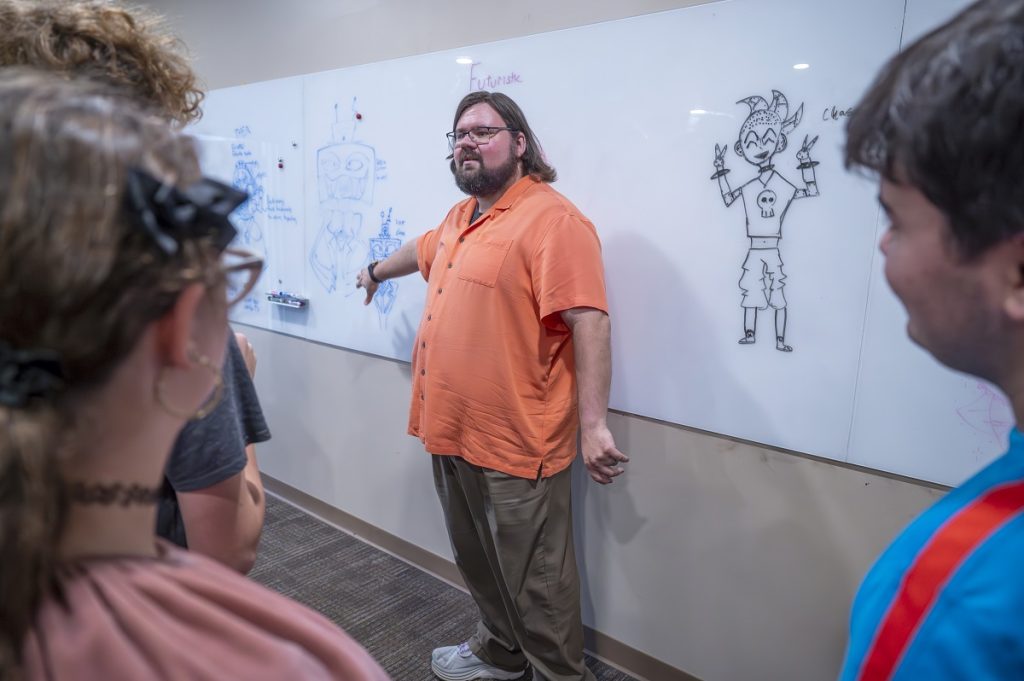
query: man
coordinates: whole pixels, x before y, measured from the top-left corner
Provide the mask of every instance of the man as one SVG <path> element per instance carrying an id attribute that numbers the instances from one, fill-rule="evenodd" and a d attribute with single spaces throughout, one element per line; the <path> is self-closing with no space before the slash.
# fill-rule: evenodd
<path id="1" fill-rule="evenodd" d="M 253 444 L 270 438 L 250 375 L 255 370 L 255 355 L 247 339 L 239 333 L 237 341 L 230 337 L 222 371 L 224 394 L 214 411 L 205 418 L 188 424 L 180 435 L 169 460 L 158 519 L 157 534 L 181 545 L 212 557 L 245 574 L 252 566 L 262 528 L 265 500 Z M 22 2 L 18 0 L 0 0 L 0 66 L 22 65 L 60 72 L 70 77 L 88 76 L 126 90 L 180 126 L 199 118 L 202 93 L 197 87 L 195 75 L 180 52 L 178 41 L 163 32 L 160 20 L 139 10 L 128 11 L 108 2 Z"/>
<path id="2" fill-rule="evenodd" d="M 570 471 L 580 430 L 584 462 L 594 481 L 610 484 L 628 458 L 617 450 L 606 420 L 610 373 L 609 325 L 599 241 L 593 225 L 548 184 L 556 178 L 518 105 L 502 93 L 473 92 L 458 104 L 451 134 L 451 168 L 460 189 L 471 197 L 453 207 L 441 225 L 359 273 L 357 286 L 367 289 L 367 305 L 381 282 L 419 270 L 428 281 L 428 297 L 415 345 L 409 433 L 420 437 L 433 457 L 434 477 L 457 564 L 482 614 L 476 633 L 464 644 L 434 649 L 431 668 L 440 679 L 519 678 L 529 662 L 536 677 L 556 681 L 594 678 L 584 663 L 578 580 L 572 538 Z"/>
<path id="3" fill-rule="evenodd" d="M 1024 0 L 981 0 L 892 59 L 857 106 L 848 124 L 847 163 L 880 175 L 880 200 L 892 224 L 882 239 L 886 278 L 908 311 L 908 335 L 947 366 L 996 383 L 1011 399 L 1018 423 L 1024 414 L 1024 197 L 1020 192 L 1024 155 Z M 1024 435 L 1014 428 L 1007 453 L 922 514 L 891 545 L 868 574 L 855 601 L 842 679 L 1024 679 L 1024 456 Z"/>

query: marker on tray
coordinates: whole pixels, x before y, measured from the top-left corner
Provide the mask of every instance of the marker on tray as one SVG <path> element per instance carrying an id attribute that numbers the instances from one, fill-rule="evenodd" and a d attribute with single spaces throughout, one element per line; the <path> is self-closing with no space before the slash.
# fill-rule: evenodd
<path id="1" fill-rule="evenodd" d="M 268 301 L 274 304 L 299 309 L 307 308 L 309 302 L 308 298 L 304 298 L 284 291 L 279 291 L 273 290 L 267 292 L 266 296 Z"/>

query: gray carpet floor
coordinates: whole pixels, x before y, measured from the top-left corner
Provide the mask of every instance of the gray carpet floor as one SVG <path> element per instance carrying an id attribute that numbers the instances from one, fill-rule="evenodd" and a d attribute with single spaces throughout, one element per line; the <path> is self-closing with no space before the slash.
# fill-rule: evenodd
<path id="1" fill-rule="evenodd" d="M 317 519 L 301 510 L 268 495 L 265 524 L 258 559 L 250 575 L 254 580 L 318 611 L 339 625 L 368 650 L 396 681 L 431 681 L 435 679 L 430 670 L 430 653 L 435 646 L 458 644 L 476 629 L 477 611 L 470 597 L 458 589 Z M 633 681 L 631 677 L 588 656 L 587 663 L 599 681 Z"/>

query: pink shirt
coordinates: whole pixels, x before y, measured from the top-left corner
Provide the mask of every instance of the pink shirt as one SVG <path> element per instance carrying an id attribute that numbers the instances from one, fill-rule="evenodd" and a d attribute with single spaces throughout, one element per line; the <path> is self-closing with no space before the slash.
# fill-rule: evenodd
<path id="1" fill-rule="evenodd" d="M 51 597 L 41 605 L 23 648 L 25 679 L 75 679 L 79 681 L 123 679 L 159 679 L 218 680 L 343 679 L 355 681 L 387 681 L 388 676 L 362 647 L 324 617 L 200 555 L 161 542 L 162 556 L 88 559 L 62 570 L 59 581 L 66 605 Z"/>

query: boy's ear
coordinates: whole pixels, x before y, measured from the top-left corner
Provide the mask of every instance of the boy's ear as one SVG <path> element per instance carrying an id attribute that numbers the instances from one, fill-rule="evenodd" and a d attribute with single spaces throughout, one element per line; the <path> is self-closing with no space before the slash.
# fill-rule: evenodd
<path id="1" fill-rule="evenodd" d="M 200 303 L 204 297 L 206 289 L 201 283 L 193 283 L 185 287 L 177 298 L 174 304 L 157 322 L 157 342 L 165 365 L 180 368 L 189 368 L 193 364 L 189 358 L 189 349 L 192 344 Z"/>
<path id="2" fill-rule="evenodd" d="M 788 145 L 788 137 L 784 134 L 780 134 L 779 140 L 776 153 L 780 153 L 786 149 Z"/>
<path id="3" fill-rule="evenodd" d="M 1004 303 L 1004 310 L 1013 322 L 1020 323 L 1024 323 L 1024 287 L 1018 283 L 1009 292 Z M 1024 265 L 1018 273 L 1018 282 L 1024 281 Z"/>

